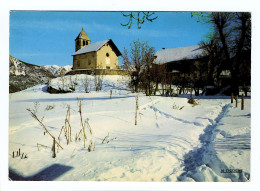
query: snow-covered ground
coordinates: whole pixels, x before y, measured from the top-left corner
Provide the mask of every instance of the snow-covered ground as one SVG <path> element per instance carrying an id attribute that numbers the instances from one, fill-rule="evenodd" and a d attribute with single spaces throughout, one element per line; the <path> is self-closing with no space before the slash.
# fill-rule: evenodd
<path id="1" fill-rule="evenodd" d="M 250 165 L 251 99 L 245 99 L 245 109 L 241 111 L 239 102 L 239 107 L 235 107 L 235 103 L 231 104 L 229 97 L 201 97 L 196 99 L 197 105 L 187 104 L 188 96 L 172 97 L 153 96 L 148 97 L 141 93 L 138 94 L 139 109 L 137 113 L 137 125 L 135 125 L 136 95 L 127 89 L 127 78 L 120 76 L 104 76 L 102 90 L 98 92 L 95 91 L 93 76 L 88 76 L 90 94 L 86 93 L 83 84 L 86 75 L 78 75 L 71 78 L 67 76 L 65 82 L 77 81 L 75 92 L 64 94 L 49 94 L 44 83 L 20 92 L 9 94 L 10 103 L 9 126 L 9 168 L 10 178 L 17 180 L 63 180 L 112 181 L 250 181 Z M 28 108 L 33 111 L 59 143 L 63 149 L 56 146 L 56 158 L 52 158 L 52 148 L 53 140 L 44 130 L 40 123 L 29 114 Z M 69 122 L 71 126 L 72 141 L 67 144 L 64 129 L 60 131 L 65 124 L 68 107 L 70 107 L 70 115 Z M 83 122 L 86 126 L 86 145 L 84 149 L 83 133 L 79 134 L 80 140 L 74 141 L 82 128 L 79 107 L 80 101 L 82 105 L 82 112 Z M 56 88 L 62 86 L 62 81 L 57 78 L 50 84 Z M 27 158 L 16 157 L 16 152 L 20 149 L 21 153 L 27 154 Z M 92 142 L 92 151 L 88 152 L 89 143 Z M 112 90 L 112 99 L 109 98 Z"/>

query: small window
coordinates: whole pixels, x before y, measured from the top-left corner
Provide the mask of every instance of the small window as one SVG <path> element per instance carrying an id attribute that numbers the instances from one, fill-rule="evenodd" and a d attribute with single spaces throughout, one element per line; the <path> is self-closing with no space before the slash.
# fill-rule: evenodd
<path id="1" fill-rule="evenodd" d="M 110 67 L 108 66 L 106 66 L 106 69 L 110 69 Z"/>
<path id="2" fill-rule="evenodd" d="M 106 53 L 106 56 L 109 57 L 109 53 Z"/>
<path id="3" fill-rule="evenodd" d="M 85 41 L 83 39 L 83 46 L 85 46 Z"/>

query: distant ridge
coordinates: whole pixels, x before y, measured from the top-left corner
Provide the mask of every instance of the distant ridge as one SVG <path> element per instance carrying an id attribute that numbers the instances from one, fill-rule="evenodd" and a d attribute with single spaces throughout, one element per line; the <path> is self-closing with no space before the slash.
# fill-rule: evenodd
<path id="1" fill-rule="evenodd" d="M 62 76 L 63 75 L 72 70 L 72 65 L 63 66 L 51 65 L 45 65 L 44 68 L 48 70 L 56 77 Z"/>
<path id="2" fill-rule="evenodd" d="M 34 86 L 43 82 L 47 82 L 50 78 L 54 78 L 55 76 L 48 70 L 45 67 L 31 64 L 21 61 L 17 59 L 10 55 L 9 56 L 9 93 L 12 93 L 20 91 L 28 88 Z"/>

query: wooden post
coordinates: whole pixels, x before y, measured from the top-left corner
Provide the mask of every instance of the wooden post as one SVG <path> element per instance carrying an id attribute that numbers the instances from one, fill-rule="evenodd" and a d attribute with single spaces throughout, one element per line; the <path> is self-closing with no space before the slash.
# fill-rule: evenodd
<path id="1" fill-rule="evenodd" d="M 136 98 L 136 103 L 135 116 L 135 125 L 137 125 L 137 113 L 139 108 L 138 105 L 138 95 L 136 95 L 135 100 Z"/>
<path id="2" fill-rule="evenodd" d="M 233 93 L 231 93 L 231 103 L 233 103 Z"/>
<path id="3" fill-rule="evenodd" d="M 53 147 L 52 148 L 53 152 L 53 156 L 51 157 L 55 158 L 56 157 L 55 148 L 55 144 L 56 142 L 54 137 L 53 139 Z"/>
<path id="4" fill-rule="evenodd" d="M 242 94 L 241 109 L 242 110 L 244 110 L 244 94 Z"/>
<path id="5" fill-rule="evenodd" d="M 238 94 L 236 97 L 236 107 L 238 107 Z"/>
<path id="6" fill-rule="evenodd" d="M 18 155 L 20 156 L 20 147 L 19 150 L 18 154 L 19 153 Z"/>
<path id="7" fill-rule="evenodd" d="M 13 159 L 14 157 L 14 150 L 13 152 Z"/>

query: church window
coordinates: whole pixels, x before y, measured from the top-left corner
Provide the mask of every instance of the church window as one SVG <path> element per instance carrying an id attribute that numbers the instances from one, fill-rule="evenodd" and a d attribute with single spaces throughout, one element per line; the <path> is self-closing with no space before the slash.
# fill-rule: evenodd
<path id="1" fill-rule="evenodd" d="M 83 39 L 83 46 L 85 46 L 85 41 Z"/>
<path id="2" fill-rule="evenodd" d="M 106 56 L 109 57 L 109 53 L 106 53 Z"/>
<path id="3" fill-rule="evenodd" d="M 106 69 L 110 69 L 110 67 L 108 66 L 106 66 Z"/>

